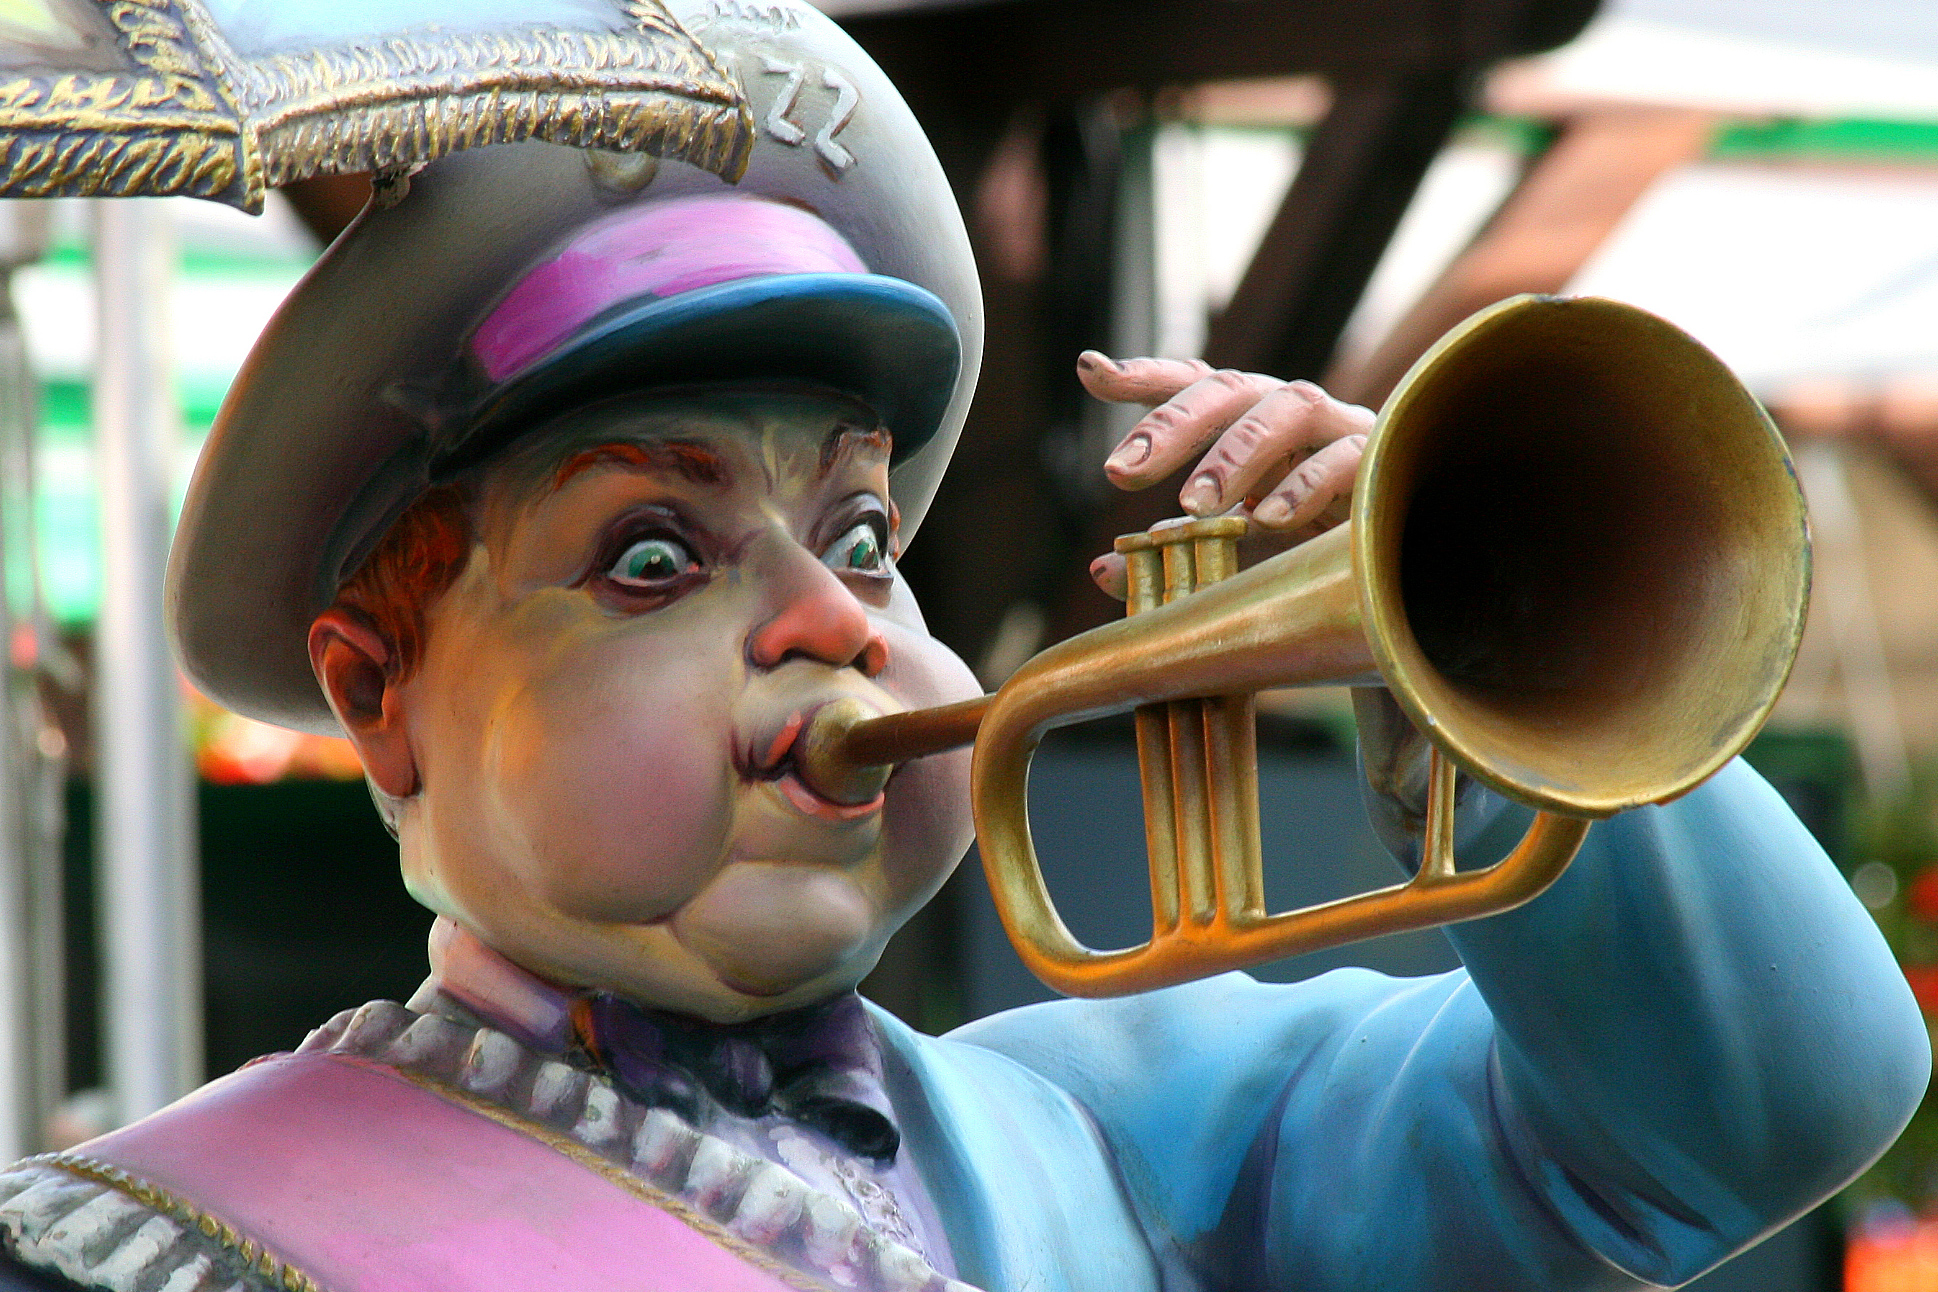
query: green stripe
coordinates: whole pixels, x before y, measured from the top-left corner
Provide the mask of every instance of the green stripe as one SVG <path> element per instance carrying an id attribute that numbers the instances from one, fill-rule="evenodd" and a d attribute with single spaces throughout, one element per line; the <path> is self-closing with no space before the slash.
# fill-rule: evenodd
<path id="1" fill-rule="evenodd" d="M 1938 121 L 1784 118 L 1726 121 L 1719 126 L 1708 155 L 1714 158 L 1735 160 L 1790 159 L 1923 161 L 1938 158 Z M 1554 126 L 1543 119 L 1476 113 L 1462 117 L 1455 138 L 1470 142 L 1495 143 L 1526 156 L 1538 155 L 1558 134 Z M 1267 126 L 1218 126 L 1217 130 L 1254 130 L 1308 137 L 1310 130 Z"/>
<path id="2" fill-rule="evenodd" d="M 201 248 L 187 248 L 178 252 L 177 263 L 186 274 L 216 277 L 267 277 L 286 278 L 306 270 L 313 261 L 310 257 L 281 254 L 213 251 Z M 59 268 L 85 270 L 91 267 L 92 261 L 87 244 L 78 242 L 56 244 L 38 263 Z"/>
<path id="3" fill-rule="evenodd" d="M 1825 120 L 1782 119 L 1764 122 L 1734 122 L 1720 129 L 1710 154 L 1720 158 L 1750 158 L 1765 157 L 1838 159 L 1871 158 L 1887 160 L 1938 158 L 1938 123 L 1859 119 Z"/>
<path id="4" fill-rule="evenodd" d="M 88 438 L 92 427 L 91 388 L 85 380 L 48 380 L 42 383 L 41 429 L 49 440 L 59 441 Z M 228 388 L 227 381 L 185 380 L 179 386 L 182 417 L 186 427 L 197 433 L 205 431 L 213 422 Z"/>
<path id="5" fill-rule="evenodd" d="M 35 509 L 40 543 L 43 591 L 51 615 L 65 627 L 85 627 L 98 613 L 100 592 L 99 501 L 93 480 L 75 478 L 75 454 L 85 452 L 92 439 L 90 388 L 85 381 L 59 380 L 43 382 L 40 433 L 45 450 Z M 203 380 L 183 383 L 181 408 L 185 441 L 195 444 L 207 433 L 227 384 Z M 175 480 L 177 508 L 187 480 Z M 46 459 L 62 459 L 59 470 L 47 470 Z"/>

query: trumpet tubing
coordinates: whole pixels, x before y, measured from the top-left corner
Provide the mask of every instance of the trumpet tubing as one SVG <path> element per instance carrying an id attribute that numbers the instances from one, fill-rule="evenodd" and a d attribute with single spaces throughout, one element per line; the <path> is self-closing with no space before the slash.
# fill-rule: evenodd
<path id="1" fill-rule="evenodd" d="M 1268 687 L 1379 680 L 1372 651 L 1361 629 L 1349 531 L 1340 528 L 1220 581 L 1191 589 L 1175 569 L 1208 543 L 1194 528 L 1245 523 L 1225 520 L 1163 526 L 1125 540 L 1135 561 L 1145 542 L 1173 571 L 1153 604 L 1131 603 L 1130 617 L 1052 646 L 1027 663 L 992 698 L 976 736 L 971 789 L 978 843 L 999 915 L 1025 965 L 1055 989 L 1077 997 L 1127 994 L 1375 936 L 1477 917 L 1529 901 L 1558 876 L 1586 833 L 1587 821 L 1541 812 L 1524 842 L 1505 860 L 1482 871 L 1456 872 L 1451 853 L 1452 767 L 1436 754 L 1426 836 L 1440 843 L 1408 883 L 1292 912 L 1267 914 L 1263 906 L 1263 860 L 1257 841 L 1257 788 L 1251 693 Z M 1031 756 L 1042 736 L 1057 725 L 1135 709 L 1153 901 L 1153 936 L 1140 946 L 1099 952 L 1070 934 L 1044 884 L 1028 826 L 1027 779 Z M 1245 724 L 1242 742 L 1232 739 L 1240 714 Z"/>
<path id="2" fill-rule="evenodd" d="M 1045 649 L 992 696 L 943 709 L 868 719 L 847 711 L 818 713 L 803 744 L 802 772 L 816 785 L 862 794 L 887 765 L 975 740 L 971 790 L 979 844 L 999 913 L 1026 964 L 1050 985 L 1075 996 L 1124 994 L 1380 934 L 1490 915 L 1534 898 L 1563 871 L 1594 818 L 1685 794 L 1743 748 L 1775 704 L 1800 638 L 1810 570 L 1807 519 L 1781 440 L 1753 398 L 1705 348 L 1661 319 L 1610 301 L 1521 297 L 1476 314 L 1421 359 L 1380 414 L 1361 465 L 1350 523 L 1241 572 L 1235 559 L 1242 518 L 1170 522 L 1117 542 L 1129 565 L 1128 617 Z M 1325 683 L 1384 684 L 1434 745 L 1420 870 L 1407 883 L 1302 910 L 1267 915 L 1263 903 L 1252 693 L 1262 689 Z M 1141 946 L 1098 952 L 1072 937 L 1051 903 L 1030 838 L 1026 790 L 1031 753 L 1050 728 L 1135 710 L 1153 912 L 1153 936 Z M 1455 769 L 1538 811 L 1521 844 L 1495 865 L 1458 871 L 1451 848 Z"/>

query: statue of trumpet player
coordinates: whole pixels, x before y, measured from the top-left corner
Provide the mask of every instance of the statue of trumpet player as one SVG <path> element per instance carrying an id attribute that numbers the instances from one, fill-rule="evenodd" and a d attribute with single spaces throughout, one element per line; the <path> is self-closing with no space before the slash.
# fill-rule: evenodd
<path id="1" fill-rule="evenodd" d="M 324 1289 L 1150 1289 L 1617 1289 L 1681 1284 L 1815 1205 L 1883 1151 L 1924 1091 L 1930 1056 L 1917 1008 L 1862 908 L 1783 803 L 1740 762 L 1677 801 L 1598 823 L 1565 877 L 1517 911 L 1450 929 L 1466 968 L 1417 981 L 1346 970 L 1285 987 L 1230 973 L 1144 994 L 1025 1008 L 938 1038 L 917 1034 L 854 995 L 888 938 L 942 883 L 970 842 L 966 752 L 912 760 L 861 802 L 804 774 L 802 732 L 837 700 L 883 714 L 973 698 L 969 671 L 932 637 L 896 569 L 945 468 L 974 381 L 981 327 L 969 245 L 938 165 L 894 89 L 834 25 L 795 0 L 654 5 L 643 0 L 534 0 L 517 18 L 410 0 L 390 45 L 371 40 L 359 6 L 164 6 L 252 113 L 295 68 L 350 69 L 332 49 L 389 50 L 392 99 L 425 67 L 420 99 L 374 116 L 349 92 L 327 125 L 387 158 L 375 200 L 277 314 L 229 399 L 193 482 L 171 571 L 170 610 L 183 665 L 205 691 L 246 714 L 349 736 L 399 845 L 404 883 L 434 913 L 430 980 L 408 1003 L 370 1003 L 138 1124 L 0 1173 L 1 1286 L 188 1292 Z M 1106 466 L 1132 488 L 1198 458 L 1181 502 L 1195 516 L 1238 510 L 1288 540 L 1339 524 L 1372 417 L 1307 385 L 1179 363 L 1084 356 L 1082 378 L 1098 397 L 1153 406 Z M 1373 689 L 1360 706 L 1376 818 L 1406 855 L 1419 741 Z M 568 84 L 520 106 L 510 79 L 452 107 L 451 76 L 598 48 L 588 79 L 647 69 L 576 115 Z M 1470 794 L 1462 838 L 1477 857 L 1525 823 L 1522 808 Z M 417 128 L 447 110 L 482 144 L 411 169 L 393 159 L 452 135 Z M 247 203 L 248 167 L 207 181 Z M 248 148 L 300 145 L 252 124 Z"/>

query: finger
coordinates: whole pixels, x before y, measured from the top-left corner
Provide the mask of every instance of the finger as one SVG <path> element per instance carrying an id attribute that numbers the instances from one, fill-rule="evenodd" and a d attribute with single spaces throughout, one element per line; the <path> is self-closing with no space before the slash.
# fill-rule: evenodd
<path id="1" fill-rule="evenodd" d="M 1202 360 L 1183 360 L 1140 358 L 1118 361 L 1091 349 L 1080 355 L 1077 365 L 1080 381 L 1093 397 L 1109 402 L 1135 403 L 1156 406 L 1210 373 L 1212 368 Z"/>
<path id="2" fill-rule="evenodd" d="M 1268 529 L 1293 530 L 1318 520 L 1331 504 L 1350 497 L 1366 441 L 1365 434 L 1354 434 L 1328 444 L 1289 472 L 1283 481 L 1253 508 L 1252 520 Z"/>
<path id="3" fill-rule="evenodd" d="M 1142 488 L 1168 477 L 1207 442 L 1240 417 L 1263 396 L 1283 384 L 1271 377 L 1220 369 L 1207 374 L 1145 415 L 1112 453 L 1104 466 L 1113 483 L 1124 489 Z"/>
<path id="4" fill-rule="evenodd" d="M 1257 487 L 1274 468 L 1296 456 L 1370 429 L 1375 416 L 1369 410 L 1339 402 L 1311 382 L 1295 381 L 1270 391 L 1226 429 L 1199 465 L 1179 496 L 1186 510 L 1195 515 L 1217 514 L 1235 506 L 1249 494 L 1263 494 L 1273 486 Z"/>
<path id="5" fill-rule="evenodd" d="M 1096 558 L 1091 564 L 1090 573 L 1100 589 L 1118 601 L 1126 600 L 1128 587 L 1126 558 L 1121 554 L 1113 552 Z"/>

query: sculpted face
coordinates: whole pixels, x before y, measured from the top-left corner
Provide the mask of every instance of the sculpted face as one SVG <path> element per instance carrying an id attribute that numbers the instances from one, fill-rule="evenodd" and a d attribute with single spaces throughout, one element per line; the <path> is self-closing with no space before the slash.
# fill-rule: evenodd
<path id="1" fill-rule="evenodd" d="M 424 660 L 397 693 L 420 788 L 398 819 L 406 881 L 421 901 L 470 928 L 501 953 L 554 981 L 607 988 L 640 1002 L 726 1021 L 793 1007 L 854 985 L 875 962 L 888 936 L 935 891 L 969 843 L 966 752 L 904 766 L 876 803 L 846 808 L 818 796 L 789 771 L 790 742 L 819 704 L 853 695 L 883 711 L 945 703 L 980 692 L 961 660 L 926 633 L 911 595 L 894 572 L 895 514 L 887 493 L 888 438 L 863 411 L 831 396 L 746 391 L 639 398 L 588 409 L 532 438 L 484 481 L 469 564 L 430 612 Z"/>

